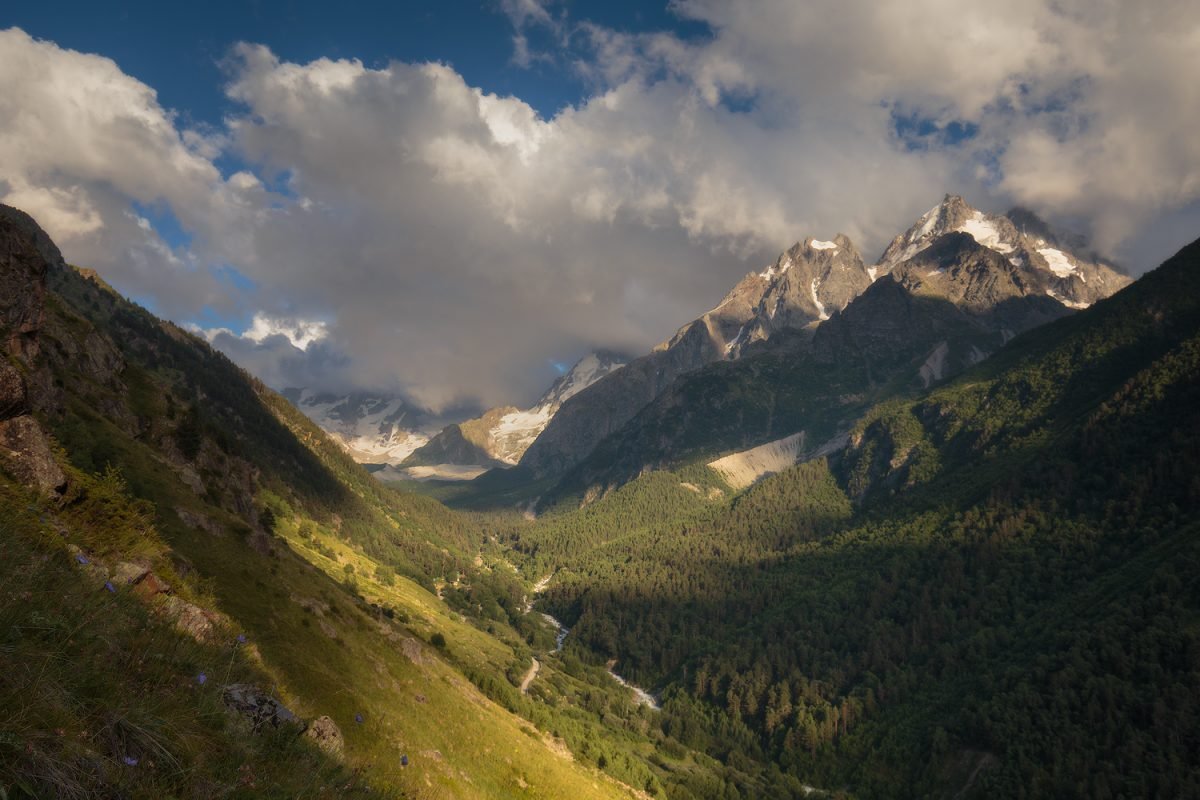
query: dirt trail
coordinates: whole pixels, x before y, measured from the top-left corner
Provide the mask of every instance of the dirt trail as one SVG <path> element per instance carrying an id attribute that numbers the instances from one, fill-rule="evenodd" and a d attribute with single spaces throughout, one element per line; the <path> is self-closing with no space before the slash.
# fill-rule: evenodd
<path id="1" fill-rule="evenodd" d="M 536 658 L 533 658 L 531 666 L 521 682 L 520 689 L 521 693 L 523 694 L 527 693 L 529 687 L 536 676 L 540 668 L 540 664 Z"/>

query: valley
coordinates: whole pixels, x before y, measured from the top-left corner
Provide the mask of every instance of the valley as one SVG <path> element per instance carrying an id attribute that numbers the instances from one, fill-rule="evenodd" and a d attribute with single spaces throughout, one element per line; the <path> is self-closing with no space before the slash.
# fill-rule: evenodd
<path id="1" fill-rule="evenodd" d="M 68 266 L 31 218 L 7 207 L 0 219 L 4 278 L 18 302 L 6 310 L 4 504 L 7 592 L 32 599 L 5 607 L 5 699 L 3 784 L 27 794 L 170 793 L 201 784 L 215 797 L 265 789 L 290 796 L 608 797 L 1013 796 L 1032 794 L 1188 794 L 1190 772 L 1157 772 L 1155 752 L 1182 759 L 1199 713 L 1193 706 L 1200 596 L 1186 565 L 1196 556 L 1196 466 L 1200 244 L 1106 299 L 1088 295 L 1065 306 L 1047 285 L 1016 280 L 1032 245 L 949 197 L 888 249 L 910 253 L 850 292 L 774 329 L 753 311 L 718 359 L 691 364 L 586 454 L 495 468 L 471 481 L 382 483 L 349 457 L 374 458 L 330 437 L 294 406 L 191 335 L 120 297 L 96 274 Z M 563 382 L 535 446 L 565 412 L 577 419 L 680 344 L 621 365 L 582 361 L 588 379 Z M 781 276 L 851 246 L 807 239 L 756 282 Z M 65 658 L 126 664 L 118 678 L 99 666 L 86 681 L 55 666 L 52 680 L 20 666 Z M 1056 256 L 1042 281 L 1070 280 Z M 783 292 L 777 309 L 812 299 Z"/>

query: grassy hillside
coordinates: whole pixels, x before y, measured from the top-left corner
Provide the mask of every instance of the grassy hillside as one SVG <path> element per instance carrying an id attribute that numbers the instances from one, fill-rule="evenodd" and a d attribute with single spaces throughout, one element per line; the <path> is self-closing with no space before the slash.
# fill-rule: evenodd
<path id="1" fill-rule="evenodd" d="M 1109 301 L 1032 332 L 945 387 L 875 407 L 853 427 L 850 447 L 836 459 L 795 466 L 732 498 L 687 489 L 704 481 L 690 474 L 650 473 L 575 514 L 553 514 L 514 534 L 531 575 L 554 572 L 546 605 L 571 625 L 576 644 L 617 660 L 624 675 L 664 691 L 665 730 L 729 763 L 764 757 L 804 781 L 865 796 L 1047 797 L 1188 796 L 1200 792 L 1193 769 L 1200 732 L 1200 587 L 1193 569 L 1200 541 L 1200 242 Z"/>
<path id="2" fill-rule="evenodd" d="M 91 273 L 51 265 L 33 356 L 10 358 L 40 422 L 61 447 L 55 457 L 70 477 L 64 495 L 35 496 L 0 470 L 6 602 L 0 621 L 0 706 L 0 787 L 10 796 L 342 796 L 356 792 L 415 797 L 625 797 L 662 792 L 671 772 L 708 779 L 722 767 L 677 745 L 670 769 L 650 762 L 663 735 L 603 672 L 541 653 L 553 647 L 553 633 L 524 603 L 525 585 L 503 560 L 491 529 L 427 499 L 379 486 L 297 411 L 195 337 L 125 301 Z M 340 756 L 325 755 L 293 725 L 255 733 L 221 698 L 231 683 L 251 684 L 308 723 L 328 715 L 345 738 Z M 527 695 L 516 689 L 537 651 L 544 662 Z M 135 568 L 155 575 L 131 587 L 117 573 Z"/>

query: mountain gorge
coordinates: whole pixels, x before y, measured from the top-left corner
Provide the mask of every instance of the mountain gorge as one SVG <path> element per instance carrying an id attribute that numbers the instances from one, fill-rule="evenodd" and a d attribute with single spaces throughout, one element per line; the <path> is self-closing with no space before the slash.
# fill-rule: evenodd
<path id="1" fill-rule="evenodd" d="M 429 419 L 393 399 L 288 393 L 305 411 L 350 425 L 342 442 L 197 337 L 124 299 L 95 272 L 70 266 L 31 217 L 0 206 L 0 610 L 0 788 L 11 797 L 165 796 L 670 798 L 1190 796 L 1200 792 L 1191 764 L 1200 734 L 1200 584 L 1188 565 L 1200 558 L 1200 241 L 1134 283 L 1023 211 L 992 217 L 949 195 L 867 267 L 847 237 L 802 241 L 650 354 L 630 361 L 602 352 L 581 359 L 531 409 L 501 408 L 443 430 L 405 458 L 406 467 L 497 466 L 474 481 L 414 483 L 424 494 L 398 490 L 373 478 L 347 449 L 359 421 L 386 438 Z"/>
<path id="2" fill-rule="evenodd" d="M 294 407 L 191 334 L 123 299 L 94 272 L 70 267 L 31 217 L 0 206 L 0 337 L 6 348 L 0 367 L 0 582 L 0 789 L 8 797 L 195 796 L 628 797 L 673 784 L 724 780 L 719 763 L 679 745 L 673 752 L 687 774 L 676 776 L 645 759 L 663 735 L 601 666 L 554 654 L 554 630 L 526 607 L 527 587 L 498 548 L 485 520 L 467 520 L 428 498 L 387 490 Z M 521 676 L 532 666 L 539 681 L 522 689 Z"/>

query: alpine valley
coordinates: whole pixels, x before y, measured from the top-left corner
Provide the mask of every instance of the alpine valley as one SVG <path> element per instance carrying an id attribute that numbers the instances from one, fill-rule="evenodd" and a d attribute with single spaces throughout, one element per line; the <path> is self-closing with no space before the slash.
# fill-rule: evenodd
<path id="1" fill-rule="evenodd" d="M 1025 209 L 988 214 L 949 194 L 869 263 L 846 235 L 803 239 L 641 357 L 594 351 L 569 369 L 531 406 L 434 414 L 397 395 L 269 388 L 196 336 L 123 298 L 96 271 L 70 265 L 32 217 L 0 205 L 0 797 L 11 797 L 805 798 L 1200 797 L 1200 241 L 1137 280 Z"/>

